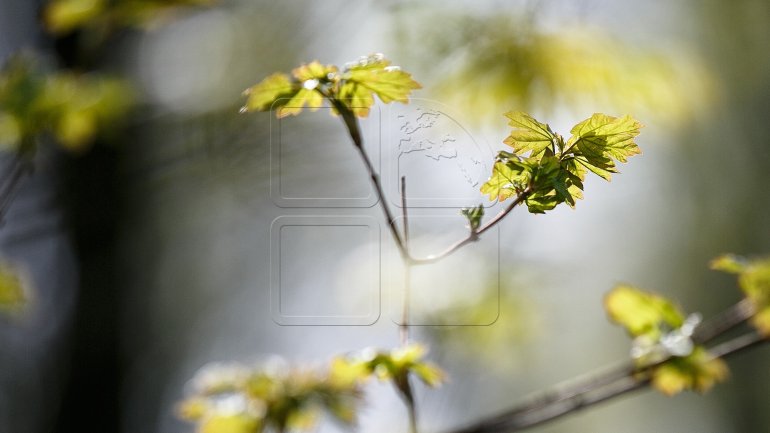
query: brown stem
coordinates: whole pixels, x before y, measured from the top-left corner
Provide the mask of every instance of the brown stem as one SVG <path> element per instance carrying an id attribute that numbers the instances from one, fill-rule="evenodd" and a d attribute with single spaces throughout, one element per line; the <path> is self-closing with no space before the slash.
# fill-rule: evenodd
<path id="1" fill-rule="evenodd" d="M 340 114 L 356 149 L 357 149 L 367 171 L 384 215 L 391 233 L 404 260 L 409 261 L 410 259 L 409 255 L 403 240 L 396 225 L 395 220 L 387 204 L 382 186 L 378 175 L 364 147 L 359 125 L 358 121 L 354 113 L 343 103 L 335 98 L 325 95 L 332 105 Z"/>
<path id="2" fill-rule="evenodd" d="M 489 230 L 498 223 L 506 216 L 517 206 L 524 202 L 531 193 L 531 189 L 527 188 L 518 195 L 507 207 L 486 223 L 471 233 L 466 237 L 458 241 L 439 254 L 429 256 L 425 258 L 412 258 L 412 263 L 416 265 L 430 264 L 438 261 L 448 256 L 467 244 L 474 242 L 478 239 L 478 236 Z"/>
<path id="3" fill-rule="evenodd" d="M 411 296 L 411 260 L 406 260 L 404 264 L 404 288 L 400 334 L 401 344 L 406 345 L 409 340 L 409 323 Z M 403 240 L 407 256 L 410 257 L 409 248 L 409 228 L 406 195 L 406 183 L 405 176 L 401 176 L 401 196 L 403 224 Z"/>
<path id="4" fill-rule="evenodd" d="M 724 334 L 734 328 L 740 325 L 754 315 L 755 311 L 754 305 L 749 299 L 745 298 L 740 301 L 711 319 L 697 327 L 693 336 L 693 342 L 700 343 L 711 341 L 716 337 Z"/>
<path id="5" fill-rule="evenodd" d="M 409 429 L 410 433 L 418 433 L 418 427 L 416 403 L 414 397 L 413 390 L 408 375 L 405 375 L 394 378 L 394 383 L 408 410 L 409 424 Z"/>

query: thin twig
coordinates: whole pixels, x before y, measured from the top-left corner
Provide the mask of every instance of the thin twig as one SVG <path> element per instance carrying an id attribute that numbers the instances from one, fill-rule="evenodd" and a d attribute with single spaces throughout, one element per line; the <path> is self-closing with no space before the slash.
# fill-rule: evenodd
<path id="1" fill-rule="evenodd" d="M 408 214 L 407 210 L 406 187 L 406 180 L 405 176 L 401 176 L 401 200 L 402 208 L 403 230 L 403 238 L 404 242 L 408 247 L 409 239 L 409 233 Z"/>
<path id="2" fill-rule="evenodd" d="M 401 344 L 406 345 L 409 340 L 409 323 L 411 296 L 411 260 L 405 260 L 404 279 L 404 287 L 401 324 L 400 333 Z M 404 246 L 408 257 L 410 257 L 409 246 L 409 229 L 407 205 L 406 192 L 406 181 L 405 176 L 401 176 L 401 196 L 403 224 L 403 236 Z"/>
<path id="3" fill-rule="evenodd" d="M 407 249 L 396 225 L 393 215 L 388 206 L 380 180 L 379 176 L 372 163 L 364 147 L 363 139 L 362 139 L 358 120 L 354 113 L 344 104 L 335 98 L 326 95 L 327 98 L 341 116 L 356 149 L 357 149 L 367 171 L 388 225 L 388 226 L 403 259 L 409 262 L 410 258 Z"/>
<path id="4" fill-rule="evenodd" d="M 448 256 L 467 244 L 474 242 L 478 240 L 478 236 L 490 229 L 502 220 L 506 216 L 517 206 L 526 200 L 532 192 L 530 188 L 527 188 L 518 195 L 507 207 L 486 223 L 471 233 L 466 237 L 458 241 L 439 254 L 429 256 L 425 258 L 412 258 L 412 263 L 416 265 L 430 264 L 438 261 Z"/>
<path id="5" fill-rule="evenodd" d="M 708 342 L 719 336 L 740 325 L 755 314 L 755 308 L 753 303 L 749 299 L 745 298 L 697 327 L 692 338 L 695 343 L 703 343 Z"/>
<path id="6" fill-rule="evenodd" d="M 528 198 L 532 191 L 528 188 L 521 192 L 506 208 L 485 224 L 473 231 L 466 237 L 456 242 L 442 252 L 436 255 L 431 255 L 425 258 L 415 258 L 410 255 L 405 241 L 401 236 L 397 227 L 391 211 L 387 204 L 380 179 L 364 147 L 357 118 L 353 112 L 342 102 L 327 94 L 323 94 L 340 114 L 353 142 L 363 161 L 376 193 L 391 233 L 402 257 L 406 263 L 417 265 L 434 263 L 448 256 L 464 246 L 477 240 L 480 235 L 494 226 L 499 222 L 518 205 Z"/>
<path id="7" fill-rule="evenodd" d="M 759 345 L 768 341 L 769 336 L 765 336 L 757 332 L 752 332 L 736 337 L 710 349 L 709 352 L 714 358 L 724 358 L 728 356 Z"/>

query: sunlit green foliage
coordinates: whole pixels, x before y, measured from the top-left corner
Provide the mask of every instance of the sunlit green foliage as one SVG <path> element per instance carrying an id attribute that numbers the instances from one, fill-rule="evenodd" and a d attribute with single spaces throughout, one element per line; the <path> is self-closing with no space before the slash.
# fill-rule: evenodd
<path id="1" fill-rule="evenodd" d="M 6 312 L 15 311 L 22 307 L 26 302 L 26 297 L 24 293 L 24 285 L 18 270 L 13 266 L 0 260 L 0 312 Z"/>
<path id="2" fill-rule="evenodd" d="M 81 28 L 100 31 L 107 31 L 122 27 L 150 27 L 166 18 L 183 7 L 196 6 L 208 6 L 214 4 L 218 0 L 50 0 L 43 10 L 43 19 L 47 29 L 55 35 L 65 35 Z"/>
<path id="3" fill-rule="evenodd" d="M 755 313 L 750 322 L 764 335 L 770 337 L 770 258 L 764 258 L 751 260 L 733 255 L 723 255 L 710 262 L 713 269 L 735 274 L 738 276 L 738 284 L 748 300 L 753 304 Z"/>
<path id="4" fill-rule="evenodd" d="M 332 65 L 323 65 L 316 61 L 300 66 L 292 71 L 292 76 L 280 73 L 273 74 L 244 92 L 248 99 L 242 111 L 259 111 L 276 110 L 277 118 L 299 114 L 306 105 L 311 111 L 321 107 L 324 99 L 333 100 L 332 107 L 336 112 L 335 102 L 342 104 L 358 117 L 366 117 L 375 101 L 375 94 L 384 104 L 395 101 L 406 103 L 411 92 L 422 87 L 412 79 L 410 74 L 391 64 L 382 54 L 373 54 L 346 65 L 342 70 Z"/>
<path id="5" fill-rule="evenodd" d="M 38 138 L 44 134 L 51 134 L 61 146 L 72 151 L 86 150 L 98 135 L 110 133 L 117 125 L 132 103 L 132 94 L 126 84 L 120 80 L 92 75 L 80 75 L 65 72 L 55 73 L 45 73 L 29 56 L 19 56 L 11 58 L 0 74 L 0 144 L 10 150 L 32 151 Z"/>
<path id="6" fill-rule="evenodd" d="M 582 199 L 586 169 L 609 181 L 611 173 L 617 173 L 615 161 L 626 162 L 629 157 L 641 152 L 633 140 L 640 132 L 641 124 L 629 116 L 617 118 L 597 113 L 572 128 L 572 135 L 566 143 L 561 135 L 554 133 L 549 125 L 540 122 L 523 112 L 510 112 L 505 114 L 510 120 L 509 125 L 515 127 L 503 143 L 512 147 L 515 153 L 499 152 L 490 178 L 481 188 L 481 192 L 489 196 L 490 200 L 504 200 L 516 196 L 523 196 L 530 212 L 543 213 L 563 202 L 574 208 L 577 199 Z"/>
<path id="7" fill-rule="evenodd" d="M 398 384 L 406 380 L 408 375 L 413 374 L 429 386 L 434 387 L 440 385 L 444 380 L 445 375 L 438 367 L 424 360 L 427 351 L 424 346 L 417 344 L 413 344 L 395 349 L 389 352 L 365 350 L 360 356 L 351 358 L 348 361 L 350 366 L 355 369 L 361 368 L 364 375 L 374 374 L 378 379 L 385 381 L 389 380 Z"/>
<path id="8" fill-rule="evenodd" d="M 205 366 L 196 376 L 191 383 L 192 393 L 179 407 L 179 413 L 183 418 L 198 423 L 200 432 L 223 432 L 242 433 L 295 431 L 308 429 L 315 425 L 321 413 L 326 412 L 339 421 L 349 424 L 354 422 L 359 395 L 359 381 L 334 381 L 332 375 L 305 369 L 276 366 L 249 367 L 237 364 Z"/>
<path id="9" fill-rule="evenodd" d="M 183 418 L 197 423 L 201 433 L 249 433 L 301 431 L 313 428 L 324 412 L 340 423 L 350 426 L 356 423 L 358 410 L 362 397 L 362 386 L 372 377 L 391 382 L 401 391 L 410 375 L 414 375 L 431 387 L 441 383 L 444 377 L 443 372 L 432 364 L 424 360 L 425 349 L 418 345 L 410 345 L 389 352 L 367 349 L 356 355 L 335 357 L 326 371 L 319 371 L 306 368 L 290 368 L 282 365 L 248 366 L 237 364 L 223 365 L 219 364 L 203 368 L 191 382 L 191 394 L 179 407 L 179 414 Z"/>
<path id="10" fill-rule="evenodd" d="M 708 391 L 717 383 L 724 381 L 730 373 L 725 362 L 720 359 L 712 357 L 703 347 L 698 346 L 694 348 L 691 354 L 684 357 L 675 357 L 654 369 L 652 373 L 652 385 L 663 394 L 671 396 L 686 390 L 691 390 L 702 393 Z"/>
<path id="11" fill-rule="evenodd" d="M 595 107 L 639 114 L 661 123 L 677 124 L 694 117 L 700 108 L 719 97 L 711 71 L 690 51 L 671 45 L 665 53 L 652 47 L 645 49 L 636 44 L 632 47 L 621 38 L 612 37 L 604 29 L 570 25 L 546 29 L 539 26 L 537 6 L 530 11 L 525 7 L 502 13 L 488 13 L 413 2 L 401 8 L 396 23 L 404 58 L 420 74 L 435 83 L 430 94 L 450 105 L 463 108 L 470 118 L 482 122 L 490 121 L 487 112 L 501 112 L 514 106 L 527 110 L 549 111 L 565 107 L 576 112 Z M 439 22 L 443 25 L 422 25 L 426 22 Z"/>
<path id="12" fill-rule="evenodd" d="M 563 139 L 552 131 L 549 125 L 539 122 L 528 114 L 523 112 L 509 112 L 504 115 L 510 119 L 509 124 L 514 128 L 511 133 L 503 142 L 513 148 L 514 152 L 518 155 L 523 155 L 528 152 L 531 152 L 529 156 L 534 157 L 540 156 L 546 149 L 555 145 L 559 145 L 563 148 Z"/>
<path id="13" fill-rule="evenodd" d="M 721 359 L 713 358 L 703 346 L 695 345 L 690 338 L 697 322 L 693 323 L 691 318 L 685 319 L 684 313 L 671 301 L 661 296 L 629 286 L 623 285 L 616 287 L 606 295 L 604 303 L 606 311 L 612 321 L 624 327 L 630 336 L 634 337 L 634 350 L 631 352 L 639 366 L 653 365 L 650 375 L 653 387 L 667 395 L 673 395 L 685 390 L 700 392 L 708 391 L 715 383 L 725 380 L 728 374 L 728 367 Z"/>
<path id="14" fill-rule="evenodd" d="M 567 142 L 565 152 L 571 150 L 575 161 L 606 180 L 610 180 L 610 173 L 617 173 L 614 160 L 625 163 L 628 157 L 641 153 L 633 138 L 639 134 L 642 125 L 628 115 L 618 118 L 596 113 L 592 117 L 581 122 L 571 129 L 572 135 Z M 573 147 L 578 150 L 572 151 Z"/>
<path id="15" fill-rule="evenodd" d="M 631 337 L 637 337 L 644 336 L 657 342 L 663 334 L 679 327 L 684 323 L 684 315 L 674 303 L 663 297 L 655 294 L 643 291 L 627 285 L 619 285 L 604 297 L 604 306 L 611 320 L 625 328 Z"/>

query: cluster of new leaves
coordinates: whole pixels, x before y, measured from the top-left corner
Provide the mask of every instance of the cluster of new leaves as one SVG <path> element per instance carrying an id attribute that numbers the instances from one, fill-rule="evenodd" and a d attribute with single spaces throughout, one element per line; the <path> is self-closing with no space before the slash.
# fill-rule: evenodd
<path id="1" fill-rule="evenodd" d="M 12 57 L 0 75 L 0 145 L 13 150 L 31 151 L 37 137 L 45 133 L 52 134 L 58 143 L 69 150 L 80 151 L 88 147 L 99 133 L 108 132 L 124 114 L 131 104 L 131 93 L 122 81 L 114 79 L 65 73 L 46 73 L 36 67 L 33 60 L 25 56 Z"/>
<path id="2" fill-rule="evenodd" d="M 25 304 L 24 285 L 17 269 L 13 266 L 5 262 L 0 261 L 0 312 L 8 312 L 17 310 Z"/>
<path id="3" fill-rule="evenodd" d="M 764 336 L 770 337 L 770 259 L 766 258 L 762 259 L 750 260 L 732 255 L 722 255 L 711 262 L 712 269 L 737 274 L 739 286 L 748 300 L 752 303 L 754 314 L 751 320 L 752 325 Z"/>
<path id="4" fill-rule="evenodd" d="M 467 219 L 469 223 L 468 227 L 471 232 L 475 232 L 480 227 L 482 218 L 484 214 L 483 204 L 475 207 L 463 208 L 461 210 L 461 214 Z"/>
<path id="5" fill-rule="evenodd" d="M 410 74 L 391 64 L 381 53 L 359 58 L 357 62 L 348 63 L 341 69 L 333 65 L 323 65 L 317 61 L 305 64 L 293 70 L 291 76 L 281 73 L 271 75 L 244 92 L 248 99 L 242 111 L 260 111 L 275 110 L 278 117 L 299 114 L 306 105 L 311 110 L 316 110 L 322 106 L 324 99 L 329 99 L 335 112 L 340 110 L 341 105 L 359 117 L 366 117 L 375 101 L 375 95 L 384 103 L 395 101 L 406 103 L 412 90 L 421 88 L 419 84 L 411 78 Z"/>
<path id="6" fill-rule="evenodd" d="M 336 357 L 325 372 L 274 365 L 253 367 L 235 364 L 209 366 L 201 370 L 191 382 L 192 395 L 179 405 L 180 417 L 198 423 L 200 433 L 256 433 L 271 432 L 278 433 L 306 430 L 315 426 L 322 414 L 326 413 L 341 424 L 351 426 L 356 423 L 356 416 L 362 396 L 362 386 L 371 376 L 393 382 L 399 390 L 411 373 L 430 386 L 435 386 L 441 382 L 443 374 L 438 368 L 424 361 L 425 350 L 420 346 L 413 345 L 387 352 L 367 350 L 356 356 Z"/>
<path id="7" fill-rule="evenodd" d="M 700 319 L 696 314 L 686 317 L 674 303 L 664 297 L 629 286 L 618 286 L 605 296 L 604 304 L 610 319 L 623 327 L 634 339 L 632 355 L 640 368 L 651 366 L 650 377 L 653 386 L 666 395 L 673 395 L 685 390 L 704 392 L 727 377 L 728 369 L 725 363 L 720 359 L 711 357 L 704 347 L 693 343 L 691 336 Z"/>
<path id="8" fill-rule="evenodd" d="M 512 197 L 523 197 L 531 213 L 543 213 L 554 208 L 562 202 L 574 207 L 577 199 L 582 199 L 583 184 L 587 170 L 609 181 L 612 173 L 617 173 L 616 162 L 626 162 L 629 157 L 641 152 L 633 139 L 640 133 L 641 124 L 629 116 L 618 118 L 598 113 L 574 126 L 571 131 L 572 135 L 566 142 L 561 135 L 553 132 L 549 125 L 540 122 L 524 112 L 510 112 L 505 114 L 510 120 L 509 125 L 515 127 L 503 143 L 512 147 L 514 152 L 501 151 L 498 155 L 490 178 L 481 188 L 481 192 L 489 196 L 490 200 L 505 200 Z"/>
<path id="9" fill-rule="evenodd" d="M 105 32 L 124 27 L 148 27 L 177 11 L 182 7 L 212 5 L 217 0 L 50 0 L 43 10 L 42 17 L 48 31 L 56 35 L 64 35 L 83 28 L 100 32 Z"/>

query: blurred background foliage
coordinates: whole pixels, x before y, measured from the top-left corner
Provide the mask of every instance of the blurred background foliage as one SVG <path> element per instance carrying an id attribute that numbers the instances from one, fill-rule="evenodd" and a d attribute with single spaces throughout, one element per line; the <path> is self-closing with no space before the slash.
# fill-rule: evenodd
<path id="1" fill-rule="evenodd" d="M 36 141 L 46 135 L 53 136 L 55 142 L 68 150 L 82 152 L 88 148 L 99 132 L 107 134 L 118 130 L 122 119 L 131 103 L 131 91 L 123 81 L 97 76 L 93 77 L 78 75 L 70 72 L 44 73 L 31 56 L 23 54 L 8 60 L 8 65 L 0 76 L 0 140 L 9 150 L 22 154 L 33 153 Z"/>
<path id="2" fill-rule="evenodd" d="M 396 37 L 405 54 L 404 62 L 419 70 L 422 76 L 437 82 L 426 92 L 454 106 L 462 106 L 476 121 L 495 122 L 487 113 L 493 111 L 503 113 L 513 107 L 525 107 L 529 110 L 543 110 L 552 114 L 557 108 L 566 107 L 576 113 L 612 108 L 620 112 L 631 112 L 655 122 L 676 125 L 699 114 L 700 108 L 714 101 L 716 90 L 710 72 L 699 58 L 684 50 L 669 47 L 665 50 L 631 44 L 590 22 L 590 12 L 579 18 L 561 25 L 557 32 L 544 26 L 539 21 L 544 3 L 532 2 L 515 15 L 500 14 L 495 10 L 481 12 L 471 8 L 440 8 L 420 3 L 407 3 L 396 8 Z M 439 21 L 442 26 L 427 26 L 422 23 Z"/>
<path id="3" fill-rule="evenodd" d="M 770 251 L 770 205 L 765 188 L 770 179 L 769 85 L 770 4 L 763 0 L 650 2 L 596 0 L 486 1 L 482 2 L 202 1 L 3 0 L 0 4 L 0 56 L 4 67 L 0 87 L 0 140 L 3 150 L 3 195 L 11 178 L 21 177 L 0 233 L 1 257 L 28 270 L 30 286 L 21 291 L 14 268 L 2 268 L 0 300 L 32 299 L 23 322 L 0 319 L 0 431 L 28 432 L 81 430 L 183 432 L 194 428 L 174 417 L 174 404 L 199 366 L 219 360 L 252 361 L 276 354 L 307 364 L 367 346 L 395 347 L 398 331 L 385 314 L 370 327 L 278 327 L 269 312 L 270 221 L 288 212 L 269 201 L 270 115 L 237 115 L 241 91 L 269 74 L 315 59 L 337 65 L 371 52 L 385 52 L 424 86 L 419 96 L 432 98 L 462 113 L 471 135 L 497 149 L 508 132 L 501 113 L 524 109 L 561 131 L 593 112 L 634 115 L 646 125 L 638 141 L 644 153 L 608 185 L 589 182 L 578 208 L 540 217 L 517 213 L 500 227 L 500 288 L 481 277 L 474 287 L 434 287 L 435 297 L 472 290 L 480 296 L 461 296 L 443 319 L 466 324 L 499 303 L 499 319 L 489 326 L 429 326 L 417 328 L 415 337 L 431 346 L 431 358 L 447 370 L 451 381 L 439 390 L 416 390 L 425 431 L 438 431 L 507 407 L 527 393 L 628 356 L 629 344 L 622 331 L 608 325 L 601 306 L 602 295 L 620 280 L 659 291 L 707 317 L 738 299 L 732 279 L 707 270 L 708 260 L 725 251 L 756 255 Z M 544 432 L 763 431 L 770 427 L 765 398 L 770 378 L 767 347 L 731 360 L 732 378 L 704 397 L 684 395 L 672 401 L 655 394 L 637 395 L 535 430 Z M 324 149 L 318 161 L 342 161 L 353 182 L 364 178 L 342 129 L 297 126 L 297 134 L 311 152 Z M 359 416 L 362 432 L 389 432 L 406 429 L 404 410 L 392 388 L 368 386 L 369 404 Z M 310 162 L 299 171 L 309 182 L 322 183 L 326 164 Z M 480 248 L 466 260 L 479 270 L 496 250 Z M 341 302 L 350 297 L 349 275 L 339 275 L 334 290 Z M 31 161 L 35 172 L 15 177 L 18 151 Z M 35 49 L 37 60 L 16 56 L 22 49 Z M 335 424 L 323 423 L 319 431 L 337 431 Z M 343 262 L 357 264 L 355 254 Z M 452 273 L 440 281 L 451 285 Z"/>

